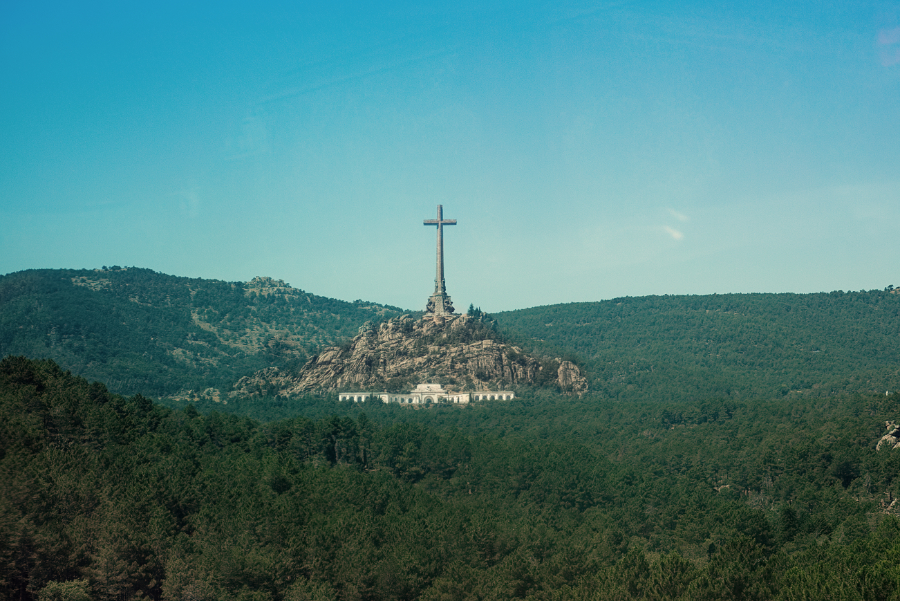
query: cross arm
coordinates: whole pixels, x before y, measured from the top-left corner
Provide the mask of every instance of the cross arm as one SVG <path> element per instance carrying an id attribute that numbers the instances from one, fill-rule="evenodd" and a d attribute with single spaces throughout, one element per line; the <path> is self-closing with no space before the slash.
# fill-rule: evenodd
<path id="1" fill-rule="evenodd" d="M 457 225 L 457 220 L 453 220 L 426 220 L 422 223 L 425 225 Z"/>

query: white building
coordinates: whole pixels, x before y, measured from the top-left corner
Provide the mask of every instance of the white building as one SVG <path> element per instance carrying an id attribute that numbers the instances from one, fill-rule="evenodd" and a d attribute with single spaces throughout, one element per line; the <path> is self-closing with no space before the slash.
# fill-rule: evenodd
<path id="1" fill-rule="evenodd" d="M 483 391 L 458 393 L 445 391 L 440 384 L 430 383 L 420 384 L 409 393 L 338 392 L 339 401 L 346 401 L 365 402 L 377 399 L 384 403 L 396 403 L 412 405 L 420 405 L 438 403 L 467 404 L 473 401 L 496 400 L 512 400 L 515 392 L 509 391 Z"/>

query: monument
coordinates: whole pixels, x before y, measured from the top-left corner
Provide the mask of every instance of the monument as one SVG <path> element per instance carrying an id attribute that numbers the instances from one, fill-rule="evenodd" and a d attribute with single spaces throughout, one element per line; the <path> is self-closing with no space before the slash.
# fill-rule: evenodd
<path id="1" fill-rule="evenodd" d="M 426 308 L 426 317 L 430 317 L 436 322 L 443 322 L 446 316 L 452 315 L 454 311 L 450 297 L 446 292 L 444 277 L 443 242 L 443 226 L 448 225 L 456 225 L 456 220 L 443 220 L 442 205 L 437 205 L 437 219 L 430 219 L 423 221 L 426 226 L 432 225 L 437 226 L 437 249 L 435 291 L 428 301 Z"/>
<path id="2" fill-rule="evenodd" d="M 445 390 L 439 383 L 420 383 L 409 393 L 367 392 L 363 391 L 338 393 L 339 401 L 365 402 L 379 399 L 383 403 L 395 403 L 414 406 L 442 403 L 446 403 L 466 405 L 473 401 L 492 400 L 511 400 L 515 398 L 514 391 L 489 391 L 461 392 Z M 457 220 L 443 219 L 442 205 L 437 205 L 437 219 L 424 220 L 424 224 L 437 226 L 435 289 L 427 304 L 425 319 L 431 319 L 437 324 L 443 324 L 447 318 L 452 318 L 454 311 L 450 297 L 446 292 L 444 276 L 443 243 L 443 225 L 457 225 Z"/>
<path id="3" fill-rule="evenodd" d="M 310 360 L 304 368 L 311 365 L 322 365 L 315 382 L 340 380 L 341 384 L 368 386 L 392 383 L 394 391 L 376 392 L 372 390 L 338 391 L 338 401 L 397 403 L 404 406 L 417 407 L 441 404 L 464 406 L 481 401 L 504 401 L 516 399 L 516 393 L 511 390 L 477 390 L 477 388 L 503 382 L 536 383 L 538 372 L 545 368 L 540 361 L 521 353 L 521 349 L 500 343 L 495 346 L 494 340 L 487 338 L 466 342 L 431 343 L 430 337 L 458 329 L 463 331 L 476 325 L 478 318 L 474 316 L 456 316 L 444 281 L 443 226 L 456 225 L 457 221 L 443 218 L 442 205 L 437 205 L 437 219 L 424 220 L 424 225 L 437 227 L 435 288 L 427 303 L 426 313 L 421 320 L 413 320 L 409 315 L 391 319 L 377 327 L 360 327 L 360 333 L 348 347 L 331 347 Z M 571 362 L 556 359 L 556 377 L 562 387 L 586 386 L 586 380 Z M 399 382 L 412 382 L 412 377 L 430 378 L 407 392 L 398 391 Z M 443 378 L 447 388 L 435 380 L 435 376 Z M 482 330 L 471 329 L 475 334 Z"/>

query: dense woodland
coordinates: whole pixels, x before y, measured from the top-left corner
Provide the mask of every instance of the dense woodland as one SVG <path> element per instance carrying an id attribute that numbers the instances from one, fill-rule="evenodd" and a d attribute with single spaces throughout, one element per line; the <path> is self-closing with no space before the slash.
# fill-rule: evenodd
<path id="1" fill-rule="evenodd" d="M 296 367 L 321 346 L 338 342 L 355 335 L 363 323 L 399 315 L 401 310 L 373 303 L 337 301 L 285 286 L 274 288 L 256 288 L 253 283 L 236 283 L 169 276 L 146 269 L 113 267 L 100 270 L 31 270 L 0 276 L 0 357 L 11 354 L 50 359 L 88 379 L 104 381 L 112 390 L 125 394 L 175 395 L 186 390 L 201 390 L 212 387 L 227 391 L 238 378 L 270 365 L 285 369 Z"/>
<path id="2" fill-rule="evenodd" d="M 600 302 L 563 304 L 495 314 L 500 327 L 520 336 L 522 343 L 566 353 L 582 363 L 591 380 L 591 388 L 608 397 L 624 399 L 695 400 L 711 397 L 740 399 L 764 396 L 774 398 L 796 395 L 824 396 L 852 392 L 882 392 L 900 388 L 900 295 L 887 290 L 806 294 L 730 294 L 724 295 L 627 297 Z"/>
<path id="3" fill-rule="evenodd" d="M 140 395 L 122 398 L 49 362 L 9 356 L 0 364 L 0 591 L 8 599 L 632 599 L 893 599 L 900 597 L 900 521 L 884 509 L 884 501 L 900 493 L 900 451 L 874 451 L 886 420 L 897 417 L 899 397 L 880 395 L 687 402 L 626 402 L 596 397 L 573 399 L 533 390 L 517 402 L 416 411 L 390 406 L 306 402 L 294 409 L 315 414 L 262 423 L 240 416 L 165 408 Z"/>
<path id="4" fill-rule="evenodd" d="M 534 355 L 568 358 L 584 369 L 592 389 L 606 398 L 672 400 L 779 398 L 795 395 L 821 396 L 900 389 L 900 296 L 887 290 L 809 294 L 751 294 L 622 298 L 608 301 L 545 306 L 487 316 L 472 306 L 486 325 L 484 336 L 512 341 Z M 52 359 L 65 368 L 88 379 L 103 381 L 114 393 L 186 398 L 183 391 L 216 388 L 225 395 L 239 378 L 270 365 L 292 371 L 324 345 L 345 343 L 364 326 L 402 314 L 402 309 L 362 301 L 346 302 L 317 296 L 285 285 L 267 288 L 255 282 L 235 283 L 170 276 L 145 269 L 116 267 L 100 270 L 31 270 L 0 276 L 0 354 Z"/>
<path id="5" fill-rule="evenodd" d="M 345 342 L 363 326 L 401 313 L 394 307 L 321 298 L 272 280 L 233 283 L 177 278 L 139 268 L 98 270 L 40 270 L 0 276 L 0 597 L 24 601 L 155 600 L 568 599 L 900 599 L 900 489 L 900 450 L 874 450 L 889 421 L 900 420 L 899 296 L 886 291 L 797 295 L 730 295 L 630 298 L 542 307 L 482 317 L 484 336 L 513 341 L 529 352 L 575 360 L 589 376 L 592 391 L 578 398 L 539 388 L 520 388 L 515 401 L 418 410 L 379 404 L 338 403 L 326 396 L 182 400 L 175 392 L 215 385 L 225 391 L 240 376 L 271 364 L 289 370 L 323 345 Z"/>

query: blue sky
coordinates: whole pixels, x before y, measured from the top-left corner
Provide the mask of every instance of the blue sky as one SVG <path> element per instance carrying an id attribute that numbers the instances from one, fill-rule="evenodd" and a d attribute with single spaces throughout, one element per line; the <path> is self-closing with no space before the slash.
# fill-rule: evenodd
<path id="1" fill-rule="evenodd" d="M 683 2 L 349 3 L 192 3 L 52 2 L 9 0 L 0 5 L 0 274 L 31 268 L 96 268 L 106 265 L 141 266 L 170 274 L 238 281 L 266 274 L 313 293 L 349 300 L 366 299 L 420 310 L 433 289 L 435 231 L 422 225 L 440 205 L 457 226 L 445 230 L 447 288 L 459 309 L 473 303 L 489 311 L 631 295 L 854 290 L 900 285 L 896 251 L 900 221 L 900 2 Z"/>

